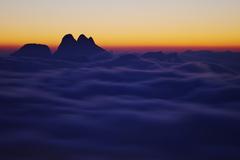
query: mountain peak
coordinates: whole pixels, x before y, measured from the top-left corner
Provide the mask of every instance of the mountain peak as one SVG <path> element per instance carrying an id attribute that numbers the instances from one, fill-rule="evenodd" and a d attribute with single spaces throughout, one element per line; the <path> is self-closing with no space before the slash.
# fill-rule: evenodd
<path id="1" fill-rule="evenodd" d="M 96 44 L 95 43 L 92 37 L 88 38 L 83 34 L 81 34 L 78 39 L 77 41 L 78 47 L 83 48 L 94 48 Z"/>
<path id="2" fill-rule="evenodd" d="M 26 44 L 17 51 L 14 54 L 13 52 L 13 56 L 27 57 L 31 57 L 46 58 L 51 57 L 51 52 L 48 46 L 47 45 L 39 44 Z"/>
<path id="3" fill-rule="evenodd" d="M 72 34 L 68 34 L 63 37 L 61 42 L 58 48 L 56 53 L 54 54 L 61 57 L 64 56 L 62 57 L 66 56 L 65 53 L 71 53 L 71 54 L 75 52 L 76 50 L 77 45 L 77 41 L 74 38 Z"/>
<path id="4" fill-rule="evenodd" d="M 104 55 L 100 53 L 106 53 L 108 52 L 98 46 L 97 45 L 92 37 L 89 38 L 82 34 L 78 37 L 77 41 L 75 40 L 71 34 L 68 34 L 64 36 L 62 41 L 56 53 L 55 52 L 55 56 L 66 59 L 70 59 L 77 60 L 75 59 L 85 60 L 95 56 Z"/>
<path id="5" fill-rule="evenodd" d="M 83 41 L 87 41 L 89 39 L 83 34 L 81 34 L 78 39 L 77 41 L 79 42 Z"/>
<path id="6" fill-rule="evenodd" d="M 87 38 L 84 34 L 80 35 L 77 41 L 74 38 L 72 34 L 66 34 L 62 39 L 60 44 L 57 50 L 53 56 L 52 54 L 48 46 L 39 44 L 27 44 L 25 45 L 16 52 L 11 55 L 15 56 L 30 57 L 44 58 L 48 58 L 54 56 L 54 57 L 62 59 L 78 61 L 84 62 L 88 61 L 93 60 L 105 59 L 111 57 L 111 54 L 102 48 L 97 45 L 92 37 Z"/>
<path id="7" fill-rule="evenodd" d="M 67 34 L 62 38 L 67 38 L 68 37 L 73 38 L 73 35 L 71 34 Z"/>
<path id="8" fill-rule="evenodd" d="M 72 34 L 67 34 L 63 37 L 62 42 L 63 43 L 64 42 L 75 43 L 76 41 L 73 36 Z"/>
<path id="9" fill-rule="evenodd" d="M 88 39 L 91 44 L 95 44 L 95 42 L 93 38 L 91 37 Z"/>

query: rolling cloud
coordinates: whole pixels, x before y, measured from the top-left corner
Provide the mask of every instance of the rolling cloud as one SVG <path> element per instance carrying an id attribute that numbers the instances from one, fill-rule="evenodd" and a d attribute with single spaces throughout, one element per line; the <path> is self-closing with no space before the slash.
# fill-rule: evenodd
<path id="1" fill-rule="evenodd" d="M 239 55 L 231 53 L 224 53 L 220 54 L 210 53 L 199 54 L 191 52 L 178 55 L 166 55 L 162 53 L 148 53 L 144 55 L 116 55 L 109 59 L 84 63 L 54 59 L 15 57 L 4 57 L 0 59 L 0 95 L 1 109 L 0 158 L 5 159 L 22 159 L 26 160 L 55 159 L 67 159 L 71 160 L 84 159 L 109 159 L 154 160 L 161 159 L 166 160 L 193 159 L 197 160 L 208 159 L 227 159 L 236 160 L 240 158 L 239 149 L 240 142 L 239 138 L 240 130 L 238 126 L 240 122 L 239 114 L 240 96 Z"/>

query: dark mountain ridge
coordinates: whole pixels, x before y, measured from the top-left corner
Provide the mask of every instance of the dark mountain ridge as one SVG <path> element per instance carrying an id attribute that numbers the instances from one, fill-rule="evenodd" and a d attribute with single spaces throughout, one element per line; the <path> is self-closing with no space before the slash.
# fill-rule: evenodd
<path id="1" fill-rule="evenodd" d="M 13 56 L 22 57 L 29 57 L 44 58 L 48 58 L 52 56 L 52 54 L 48 46 L 47 45 L 37 44 L 27 44 L 25 45 L 19 49 L 19 50 L 12 54 Z"/>
<path id="2" fill-rule="evenodd" d="M 112 56 L 114 55 L 97 45 L 92 37 L 87 37 L 83 34 L 80 35 L 76 41 L 72 34 L 66 34 L 62 39 L 60 44 L 57 49 L 56 53 L 52 53 L 47 45 L 37 44 L 27 44 L 20 48 L 20 49 L 11 55 L 16 57 L 37 58 L 51 59 L 60 60 L 64 60 L 84 63 L 93 62 L 103 60 L 107 60 L 112 59 L 115 63 L 123 65 L 123 64 L 130 63 L 129 65 L 133 65 L 132 63 L 136 63 L 138 62 L 142 64 L 143 61 L 152 63 L 152 61 L 160 63 L 164 62 L 171 63 L 180 63 L 188 61 L 215 62 L 213 63 L 219 62 L 224 63 L 231 66 L 236 63 L 227 63 L 234 61 L 240 61 L 240 54 L 236 52 L 227 51 L 223 52 L 217 52 L 204 50 L 196 51 L 189 50 L 181 53 L 174 53 L 152 52 L 148 52 L 144 54 L 131 54 L 125 57 L 125 54 Z"/>
<path id="3" fill-rule="evenodd" d="M 52 57 L 53 58 L 66 60 L 79 61 L 84 61 L 82 62 L 88 61 L 94 59 L 106 58 L 111 56 L 111 53 L 98 46 L 95 42 L 92 37 L 88 38 L 83 34 L 82 33 L 76 41 L 73 36 L 70 34 L 68 34 L 63 37 L 61 42 L 56 52 L 52 53 L 47 45 L 37 44 L 27 44 L 20 48 L 19 50 L 12 54 L 12 56 L 26 57 L 37 58 L 48 58 Z"/>

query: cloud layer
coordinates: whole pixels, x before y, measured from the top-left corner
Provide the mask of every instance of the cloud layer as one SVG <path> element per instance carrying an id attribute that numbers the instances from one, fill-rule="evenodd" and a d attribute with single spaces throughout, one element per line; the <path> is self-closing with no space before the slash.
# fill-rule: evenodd
<path id="1" fill-rule="evenodd" d="M 72 160 L 82 159 L 87 160 L 160 160 L 192 160 L 213 159 L 224 160 L 228 159 L 235 160 L 240 159 L 240 126 L 239 110 L 240 102 L 240 82 L 239 65 L 235 59 L 222 61 L 216 58 L 200 61 L 196 54 L 188 60 L 190 56 L 181 58 L 166 58 L 162 60 L 156 57 L 142 57 L 134 55 L 124 55 L 105 61 L 83 64 L 73 62 L 37 59 L 6 57 L 0 59 L 0 101 L 1 105 L 0 120 L 1 131 L 0 135 L 0 159 L 37 160 L 47 159 Z"/>

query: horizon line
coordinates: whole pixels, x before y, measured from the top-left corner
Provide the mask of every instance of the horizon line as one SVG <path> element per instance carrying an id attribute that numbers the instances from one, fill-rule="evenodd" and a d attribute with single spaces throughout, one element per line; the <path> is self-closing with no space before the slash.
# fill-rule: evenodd
<path id="1" fill-rule="evenodd" d="M 109 51 L 117 53 L 132 52 L 142 52 L 140 53 L 149 52 L 160 52 L 158 51 L 167 52 L 182 52 L 190 50 L 196 51 L 197 50 L 220 51 L 225 51 L 240 52 L 240 46 L 221 46 L 207 45 L 203 46 L 199 45 L 166 45 L 161 46 L 153 45 L 154 46 L 148 45 L 145 46 L 141 45 L 131 45 L 127 46 L 121 45 L 117 46 L 117 45 L 112 46 L 110 45 L 102 45 L 104 46 L 99 46 Z M 24 45 L 0 45 L 0 54 L 9 52 L 10 53 L 16 51 L 20 48 L 26 44 L 22 44 Z M 52 45 L 44 44 L 48 46 L 52 52 L 55 52 L 57 50 L 58 46 L 56 45 Z M 41 44 L 43 43 L 34 43 L 37 44 Z M 25 43 L 28 44 L 32 44 L 30 43 Z"/>

